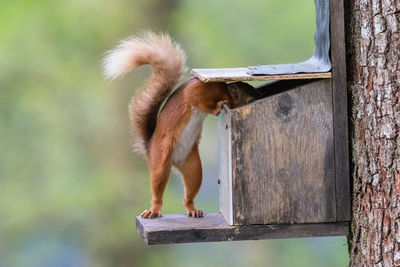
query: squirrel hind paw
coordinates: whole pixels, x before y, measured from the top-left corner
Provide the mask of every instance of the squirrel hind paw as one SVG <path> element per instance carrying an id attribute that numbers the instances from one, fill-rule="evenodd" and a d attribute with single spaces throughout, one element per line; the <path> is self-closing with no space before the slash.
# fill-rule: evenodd
<path id="1" fill-rule="evenodd" d="M 147 220 L 147 218 L 152 219 L 152 218 L 161 217 L 161 215 L 160 211 L 151 209 L 150 210 L 146 210 L 141 213 L 140 215 L 142 218 L 146 218 Z"/>

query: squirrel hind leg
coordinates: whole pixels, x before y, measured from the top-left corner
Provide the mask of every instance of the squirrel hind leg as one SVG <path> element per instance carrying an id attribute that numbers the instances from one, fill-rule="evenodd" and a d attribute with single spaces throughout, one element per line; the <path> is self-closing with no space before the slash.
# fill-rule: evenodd
<path id="1" fill-rule="evenodd" d="M 198 192 L 201 186 L 202 180 L 202 171 L 201 162 L 198 149 L 198 145 L 197 143 L 193 145 L 192 151 L 188 155 L 185 161 L 182 165 L 177 167 L 183 175 L 184 187 L 184 199 L 183 203 L 187 213 L 188 217 L 203 217 L 203 211 L 195 208 L 194 203 L 194 199 Z"/>
<path id="2" fill-rule="evenodd" d="M 151 208 L 142 212 L 141 217 L 146 218 L 153 218 L 161 216 L 161 209 L 163 201 L 163 195 L 170 175 L 172 164 L 171 159 L 171 155 L 166 151 L 159 151 L 153 154 L 150 148 L 148 160 L 150 168 L 151 176 L 152 203 Z"/>

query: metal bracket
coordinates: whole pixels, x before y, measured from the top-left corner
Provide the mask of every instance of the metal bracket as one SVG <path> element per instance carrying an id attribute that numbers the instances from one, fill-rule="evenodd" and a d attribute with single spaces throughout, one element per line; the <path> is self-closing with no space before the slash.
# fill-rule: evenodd
<path id="1" fill-rule="evenodd" d="M 264 75 L 291 74 L 300 73 L 310 73 L 327 72 L 331 70 L 331 62 L 329 56 L 330 43 L 329 24 L 329 19 L 330 15 L 329 10 L 329 0 L 315 0 L 316 18 L 316 30 L 314 34 L 315 50 L 313 56 L 307 60 L 302 62 L 285 64 L 253 66 L 247 67 L 251 70 L 247 74 L 255 76 Z"/>

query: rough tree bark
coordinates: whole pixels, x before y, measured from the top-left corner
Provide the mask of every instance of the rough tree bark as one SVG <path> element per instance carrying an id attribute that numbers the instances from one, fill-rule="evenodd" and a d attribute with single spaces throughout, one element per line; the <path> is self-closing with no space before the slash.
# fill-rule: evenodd
<path id="1" fill-rule="evenodd" d="M 348 86 L 352 96 L 352 148 L 354 166 L 353 173 L 353 216 L 351 230 L 352 234 L 349 238 L 350 266 L 400 266 L 400 127 L 400 70 L 399 54 L 400 40 L 399 24 L 400 12 L 400 0 L 347 0 L 346 5 L 346 23 Z"/>

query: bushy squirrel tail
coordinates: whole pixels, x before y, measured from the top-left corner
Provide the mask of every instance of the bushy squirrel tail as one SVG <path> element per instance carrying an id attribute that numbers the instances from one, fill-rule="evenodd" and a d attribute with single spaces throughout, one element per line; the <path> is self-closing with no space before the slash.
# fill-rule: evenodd
<path id="1" fill-rule="evenodd" d="M 152 32 L 146 32 L 140 35 L 131 37 L 122 41 L 113 49 L 107 52 L 103 62 L 105 76 L 112 79 L 122 76 L 128 72 L 139 66 L 148 64 L 152 66 L 153 72 L 150 78 L 146 83 L 144 87 L 131 101 L 129 108 L 129 112 L 133 127 L 136 133 L 135 151 L 143 155 L 147 153 L 150 141 L 156 127 L 157 115 L 162 104 L 185 73 L 186 69 L 185 65 L 186 57 L 184 52 L 180 45 L 175 42 L 166 34 L 156 34 Z"/>

